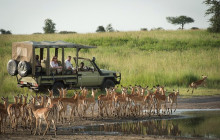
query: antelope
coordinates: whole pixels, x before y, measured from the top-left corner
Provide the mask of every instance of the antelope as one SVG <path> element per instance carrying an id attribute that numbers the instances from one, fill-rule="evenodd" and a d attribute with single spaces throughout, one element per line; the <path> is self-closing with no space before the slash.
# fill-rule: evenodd
<path id="1" fill-rule="evenodd" d="M 83 116 L 84 101 L 85 100 L 88 93 L 88 88 L 87 90 L 84 86 L 84 88 L 80 87 L 81 91 L 82 94 L 79 96 L 78 97 L 77 103 L 78 101 L 77 106 L 77 110 L 79 117 L 82 116 Z M 82 113 L 80 114 L 79 115 L 79 111 L 80 109 Z"/>
<path id="2" fill-rule="evenodd" d="M 115 107 L 115 112 L 117 116 L 118 114 L 118 117 L 123 116 L 123 115 L 126 116 L 127 112 L 126 110 L 127 106 L 126 94 L 127 90 L 128 89 L 122 88 L 121 91 L 122 89 L 122 93 L 123 94 L 119 95 L 114 94 L 113 96 L 115 104 L 116 102 Z"/>
<path id="3" fill-rule="evenodd" d="M 17 127 L 18 119 L 20 115 L 20 110 L 17 104 L 18 104 L 18 96 L 14 96 L 14 104 L 10 104 L 8 105 L 7 110 L 11 126 L 11 127 L 14 131 L 14 127 L 17 131 Z"/>
<path id="4" fill-rule="evenodd" d="M 28 94 L 26 96 L 22 95 L 24 99 L 24 103 L 20 106 L 21 115 L 22 121 L 22 123 L 26 129 L 27 123 L 26 124 L 28 116 L 29 115 L 28 110 L 29 109 L 25 106 L 27 105 L 27 100 Z"/>
<path id="5" fill-rule="evenodd" d="M 26 118 L 26 120 L 28 124 L 31 131 L 31 135 L 32 133 L 33 128 L 34 116 L 32 110 L 30 107 L 30 104 L 33 104 L 33 97 L 32 95 L 30 100 L 29 98 L 29 102 L 25 107 L 24 111 L 27 111 L 25 112 Z"/>
<path id="6" fill-rule="evenodd" d="M 46 122 L 47 126 L 43 134 L 43 137 L 47 132 L 47 131 L 50 126 L 51 122 L 52 122 L 54 127 L 55 135 L 56 137 L 56 123 L 55 125 L 56 119 L 54 118 L 55 116 L 53 109 L 53 106 L 52 108 L 48 107 L 44 107 L 42 108 L 36 109 L 34 104 L 32 103 L 28 106 L 31 108 L 35 118 L 36 118 L 36 126 L 34 134 L 35 136 L 36 134 L 39 126 L 39 130 L 38 134 L 40 135 L 41 133 L 41 122 L 43 118 Z"/>
<path id="7" fill-rule="evenodd" d="M 151 111 L 153 103 L 153 92 L 151 90 L 153 90 L 153 88 L 150 90 L 146 89 L 147 90 L 147 94 L 144 98 L 144 100 L 147 105 L 147 109 L 149 113 L 150 116 L 151 112 Z M 146 107 L 145 106 L 145 108 L 146 108 Z M 146 113 L 147 113 L 147 112 L 146 111 Z"/>
<path id="8" fill-rule="evenodd" d="M 105 88 L 106 92 L 106 95 L 102 95 L 98 96 L 98 105 L 99 115 L 103 116 L 104 115 L 103 113 L 103 109 L 105 109 L 105 112 L 108 117 L 109 115 L 107 108 L 109 107 L 110 112 L 112 113 L 113 109 L 112 111 L 113 105 L 112 106 L 113 96 L 111 94 L 112 90 L 110 89 Z"/>
<path id="9" fill-rule="evenodd" d="M 0 105 L 0 109 L 5 109 L 5 102 L 2 104 L 1 102 Z M 4 99 L 7 99 L 8 101 L 8 97 L 6 98 L 3 97 L 1 98 L 4 102 Z M 8 102 L 7 101 L 7 103 L 8 103 Z"/>
<path id="10" fill-rule="evenodd" d="M 59 112 L 59 120 L 61 116 L 62 120 L 62 124 L 64 122 L 64 118 L 62 114 L 63 112 L 67 110 L 67 105 L 71 106 L 72 109 L 69 120 L 71 120 L 72 114 L 73 116 L 73 112 L 76 108 L 77 110 L 78 104 L 78 93 L 75 94 L 75 95 L 70 98 L 62 98 L 59 100 L 58 101 L 58 105 L 60 109 Z"/>
<path id="11" fill-rule="evenodd" d="M 135 85 L 133 88 L 131 85 L 129 86 L 131 90 L 131 94 L 133 95 L 136 94 L 135 91 L 135 87 L 136 89 Z"/>
<path id="12" fill-rule="evenodd" d="M 58 115 L 58 109 L 59 111 L 57 104 L 52 104 L 52 102 L 53 98 L 51 97 L 49 97 L 47 96 L 48 99 L 45 107 L 52 108 L 53 108 L 53 114 L 56 114 L 54 115 L 55 121 L 57 124 L 58 117 L 59 113 Z"/>
<path id="13" fill-rule="evenodd" d="M 135 86 L 137 91 L 136 92 L 137 95 L 141 95 L 141 92 L 142 88 L 139 84 L 139 86 Z"/>
<path id="14" fill-rule="evenodd" d="M 86 115 L 86 110 L 91 106 L 92 115 L 92 119 L 94 115 L 94 107 L 96 102 L 95 99 L 95 95 L 97 91 L 97 88 L 96 90 L 92 89 L 92 94 L 91 92 L 92 97 L 89 98 L 85 98 L 84 102 L 85 104 L 84 115 Z"/>
<path id="15" fill-rule="evenodd" d="M 53 94 L 53 90 L 49 90 L 48 88 L 49 94 L 50 99 L 51 97 L 51 104 L 55 104 L 58 105 L 58 99 L 59 101 L 62 97 L 63 99 L 63 94 L 61 90 L 59 89 L 58 88 L 59 92 L 59 97 L 58 98 L 54 98 Z"/>
<path id="16" fill-rule="evenodd" d="M 164 103 L 164 107 L 162 109 L 162 113 L 165 114 L 166 110 L 166 97 L 164 87 L 160 87 L 154 92 L 154 96 L 156 100 L 157 104 L 157 114 L 159 115 L 160 110 L 161 108 L 161 104 Z M 161 94 L 159 92 L 163 92 Z M 159 91 L 158 90 L 159 88 Z"/>
<path id="17" fill-rule="evenodd" d="M 4 104 L 4 108 L 3 109 L 1 105 L 0 112 L 0 134 L 2 131 L 2 127 L 3 129 L 3 133 L 5 133 L 6 121 L 8 115 L 7 110 L 8 101 L 8 97 L 6 98 L 2 97 L 1 99 L 4 101 L 3 106 Z"/>
<path id="18" fill-rule="evenodd" d="M 131 102 L 134 106 L 133 110 L 132 108 L 131 110 L 137 113 L 133 114 L 136 115 L 134 114 L 139 115 L 137 114 L 142 115 L 140 114 L 142 109 L 142 108 L 144 104 L 144 96 L 130 96 Z M 142 114 L 143 116 L 143 111 Z"/>
<path id="19" fill-rule="evenodd" d="M 194 91 L 194 89 L 198 89 L 196 88 L 200 86 L 205 86 L 206 82 L 207 76 L 203 76 L 202 74 L 202 78 L 204 78 L 195 82 L 192 82 L 189 86 L 189 88 L 192 88 L 192 95 Z M 186 91 L 189 92 L 189 89 Z"/>
<path id="20" fill-rule="evenodd" d="M 22 121 L 22 111 L 23 99 L 23 95 L 20 95 L 20 98 L 18 94 L 18 101 L 17 106 L 19 109 L 19 116 L 17 116 L 18 121 L 20 117 Z"/>
<path id="21" fill-rule="evenodd" d="M 36 97 L 38 96 L 34 97 L 32 95 L 32 101 L 35 106 L 36 109 L 42 108 L 46 106 L 45 102 L 46 96 L 44 96 L 46 95 L 42 96 Z M 38 105 L 36 105 L 36 100 L 38 103 Z M 42 101 L 37 100 L 39 99 Z"/>
<path id="22" fill-rule="evenodd" d="M 168 102 L 171 102 L 171 115 L 172 113 L 172 108 L 174 103 L 176 103 L 176 108 L 175 106 L 174 113 L 176 111 L 177 107 L 177 97 L 179 94 L 179 90 L 177 91 L 176 92 L 173 88 L 173 93 L 170 93 L 168 96 Z"/>

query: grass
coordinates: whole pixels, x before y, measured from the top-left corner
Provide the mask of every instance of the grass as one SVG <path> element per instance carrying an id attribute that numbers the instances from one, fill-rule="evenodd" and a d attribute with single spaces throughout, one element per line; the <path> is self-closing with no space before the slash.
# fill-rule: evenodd
<path id="1" fill-rule="evenodd" d="M 188 88 L 189 83 L 196 80 L 201 79 L 201 75 L 208 75 L 207 88 L 201 88 L 195 91 L 194 95 L 205 95 L 220 94 L 220 89 L 220 34 L 209 33 L 205 30 L 192 31 L 187 30 L 185 31 L 161 31 L 139 32 L 126 32 L 104 33 L 76 34 L 58 34 L 24 35 L 0 35 L 0 95 L 13 95 L 19 93 L 26 93 L 30 90 L 18 88 L 16 84 L 16 78 L 8 75 L 6 67 L 8 61 L 11 57 L 11 48 L 12 42 L 25 41 L 29 40 L 38 41 L 53 41 L 62 40 L 70 42 L 88 45 L 97 46 L 97 49 L 88 49 L 80 51 L 80 56 L 91 58 L 95 55 L 99 67 L 105 69 L 120 71 L 122 74 L 122 84 L 126 86 L 135 84 L 145 86 L 147 85 L 152 86 L 156 84 L 164 85 L 170 89 L 179 87 L 184 90 Z M 71 55 L 74 56 L 75 52 L 71 50 L 65 52 L 65 56 Z M 188 95 L 183 90 L 182 95 Z"/>

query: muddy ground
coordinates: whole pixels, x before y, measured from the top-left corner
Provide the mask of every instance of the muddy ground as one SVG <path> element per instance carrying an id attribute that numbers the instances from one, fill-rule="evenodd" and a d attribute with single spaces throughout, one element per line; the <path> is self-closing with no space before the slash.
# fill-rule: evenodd
<path id="1" fill-rule="evenodd" d="M 97 118 L 93 119 L 88 116 L 88 118 L 86 119 L 81 119 L 76 117 L 74 122 L 62 124 L 59 123 L 57 126 L 58 127 L 57 136 L 55 137 L 52 129 L 46 136 L 38 136 L 40 135 L 34 136 L 32 135 L 29 130 L 24 130 L 20 128 L 19 128 L 17 132 L 10 132 L 8 128 L 6 131 L 6 134 L 0 134 L 0 139 L 31 139 L 81 139 L 85 140 L 86 139 L 92 139 L 105 140 L 118 139 L 122 140 L 129 139 L 135 140 L 133 139 L 189 139 L 189 138 L 161 136 L 153 136 L 131 135 L 89 135 L 73 134 L 73 129 L 70 128 L 73 126 L 84 126 L 89 125 L 110 123 L 116 122 L 120 122 L 134 120 L 143 120 L 159 118 L 159 116 L 155 116 L 140 118 L 118 119 L 106 119 L 101 119 Z M 220 95 L 215 95 L 213 96 L 204 96 L 184 97 L 178 97 L 178 104 L 177 108 L 180 109 L 220 109 Z M 180 116 L 175 115 L 171 115 L 169 116 L 163 116 L 162 118 L 170 119 L 180 117 Z M 95 112 L 97 112 L 97 106 L 96 104 L 96 108 Z M 45 129 L 43 126 L 43 130 Z"/>

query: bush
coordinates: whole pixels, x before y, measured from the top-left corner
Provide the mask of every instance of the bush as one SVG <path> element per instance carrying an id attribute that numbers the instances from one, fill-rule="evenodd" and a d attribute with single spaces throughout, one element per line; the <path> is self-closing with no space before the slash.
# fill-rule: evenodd
<path id="1" fill-rule="evenodd" d="M 72 31 L 60 31 L 59 34 L 76 34 L 78 32 Z"/>

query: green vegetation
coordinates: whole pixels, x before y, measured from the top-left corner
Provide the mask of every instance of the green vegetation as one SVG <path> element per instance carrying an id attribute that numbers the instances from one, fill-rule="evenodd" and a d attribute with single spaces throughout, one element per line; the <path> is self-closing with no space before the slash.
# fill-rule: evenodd
<path id="1" fill-rule="evenodd" d="M 212 94 L 211 90 L 213 89 L 213 94 L 219 94 L 220 84 L 220 34 L 210 33 L 204 30 L 189 31 L 179 31 L 156 31 L 122 32 L 102 33 L 80 34 L 45 34 L 23 35 L 0 35 L 0 95 L 5 95 L 17 93 L 24 93 L 29 92 L 28 89 L 22 89 L 17 87 L 15 77 L 11 77 L 7 72 L 7 63 L 11 56 L 11 48 L 12 42 L 32 40 L 35 41 L 54 41 L 59 40 L 88 45 L 97 46 L 97 49 L 84 50 L 80 51 L 80 56 L 91 58 L 94 56 L 97 58 L 97 62 L 100 68 L 118 71 L 122 72 L 122 85 L 126 86 L 138 84 L 144 86 L 148 85 L 151 86 L 158 84 L 164 85 L 168 87 L 169 91 L 173 88 L 177 89 L 179 86 L 181 95 L 187 94 L 186 91 L 190 82 L 201 79 L 201 75 L 208 75 L 207 88 L 203 88 L 195 91 L 195 95 L 208 95 Z M 66 56 L 71 55 L 75 55 L 75 52 L 70 51 L 66 52 Z M 204 90 L 208 88 L 209 92 L 208 93 Z"/>
<path id="2" fill-rule="evenodd" d="M 220 1 L 218 0 L 204 0 L 204 4 L 205 2 L 206 6 L 210 7 L 206 10 L 206 15 L 211 15 L 211 18 L 209 19 L 210 23 L 210 28 L 209 26 L 208 31 L 213 32 L 219 33 L 220 31 L 220 15 L 219 17 L 220 13 Z"/>
<path id="3" fill-rule="evenodd" d="M 194 19 L 190 18 L 192 17 L 183 16 L 184 15 L 177 17 L 168 17 L 166 18 L 169 23 L 176 25 L 181 25 L 181 29 L 183 30 L 184 29 L 184 25 L 190 23 L 194 22 Z"/>
<path id="4" fill-rule="evenodd" d="M 45 26 L 43 28 L 45 34 L 51 33 L 55 33 L 56 29 L 55 31 L 55 25 L 57 24 L 53 23 L 54 22 L 50 19 L 46 19 L 45 22 Z"/>

